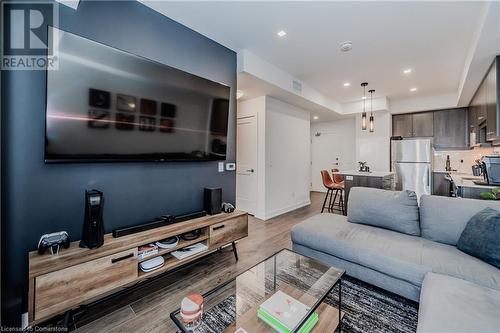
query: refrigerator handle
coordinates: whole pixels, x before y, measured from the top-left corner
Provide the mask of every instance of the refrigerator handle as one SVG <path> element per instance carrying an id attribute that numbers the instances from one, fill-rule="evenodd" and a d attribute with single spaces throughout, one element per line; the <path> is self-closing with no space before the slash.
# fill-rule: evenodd
<path id="1" fill-rule="evenodd" d="M 431 187 L 430 186 L 431 170 L 431 169 L 432 168 L 429 168 L 427 174 L 427 186 Z"/>

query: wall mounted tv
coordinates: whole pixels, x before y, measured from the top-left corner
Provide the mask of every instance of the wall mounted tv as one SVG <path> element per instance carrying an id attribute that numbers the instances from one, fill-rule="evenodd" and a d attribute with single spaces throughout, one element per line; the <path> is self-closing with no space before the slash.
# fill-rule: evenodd
<path id="1" fill-rule="evenodd" d="M 101 162 L 124 161 L 186 161 L 225 160 L 226 156 L 230 87 L 96 42 L 55 28 L 51 28 L 55 33 L 54 41 L 58 43 L 59 70 L 47 70 L 45 162 Z"/>

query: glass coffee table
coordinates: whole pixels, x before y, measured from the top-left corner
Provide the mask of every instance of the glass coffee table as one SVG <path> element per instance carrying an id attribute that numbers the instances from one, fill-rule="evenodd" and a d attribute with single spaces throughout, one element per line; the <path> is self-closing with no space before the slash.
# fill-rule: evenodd
<path id="1" fill-rule="evenodd" d="M 188 330 L 183 324 L 179 308 L 170 314 L 171 318 L 182 332 L 208 332 L 218 331 L 226 333 L 246 333 L 277 332 L 257 316 L 261 304 L 277 292 L 280 291 L 300 302 L 306 307 L 305 313 L 295 320 L 297 324 L 289 332 L 298 332 L 304 324 L 308 323 L 311 316 L 316 313 L 320 317 L 311 332 L 334 332 L 338 327 L 342 317 L 341 306 L 341 280 L 345 272 L 344 270 L 326 265 L 316 260 L 299 254 L 289 250 L 284 249 L 254 266 L 248 270 L 203 295 L 204 303 L 202 322 L 200 326 L 193 330 Z M 337 300 L 327 299 L 334 288 L 338 289 Z"/>

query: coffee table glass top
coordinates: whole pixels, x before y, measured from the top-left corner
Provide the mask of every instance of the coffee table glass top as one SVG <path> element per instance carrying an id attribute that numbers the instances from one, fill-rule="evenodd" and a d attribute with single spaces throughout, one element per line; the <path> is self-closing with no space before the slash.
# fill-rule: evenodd
<path id="1" fill-rule="evenodd" d="M 331 316 L 333 308 L 322 302 L 338 283 L 340 296 L 340 282 L 345 270 L 329 266 L 311 258 L 303 256 L 292 251 L 284 249 L 230 280 L 205 294 L 202 324 L 193 331 L 186 329 L 181 318 L 179 309 L 169 315 L 182 332 L 190 332 L 222 331 L 226 333 L 238 332 L 276 332 L 256 316 L 260 305 L 279 290 L 294 298 L 305 305 L 309 310 L 302 317 L 292 332 L 297 332 L 300 328 L 314 312 L 319 313 L 325 310 L 326 305 L 329 309 L 323 316 Z M 340 308 L 335 308 L 335 316 L 340 316 Z"/>

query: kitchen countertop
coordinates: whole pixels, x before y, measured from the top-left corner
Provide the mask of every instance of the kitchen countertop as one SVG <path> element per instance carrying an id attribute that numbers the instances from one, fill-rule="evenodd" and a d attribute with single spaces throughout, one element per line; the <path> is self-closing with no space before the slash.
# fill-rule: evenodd
<path id="1" fill-rule="evenodd" d="M 483 176 L 473 176 L 473 175 L 454 172 L 449 172 L 449 174 L 455 184 L 455 186 L 460 187 L 480 188 L 481 189 L 488 190 L 493 188 L 497 186 L 482 185 L 478 185 L 474 183 L 474 180 L 483 180 Z"/>
<path id="2" fill-rule="evenodd" d="M 338 174 L 345 175 L 361 176 L 372 177 L 386 177 L 394 175 L 394 173 L 392 172 L 374 171 L 366 172 L 362 172 L 355 170 L 345 170 L 347 171 L 342 171 L 338 172 Z"/>

